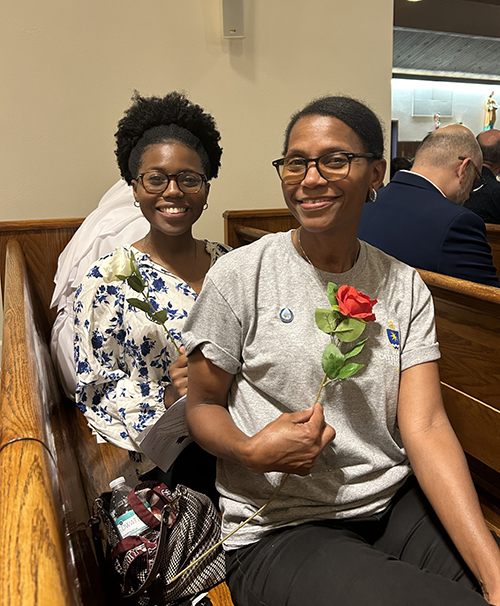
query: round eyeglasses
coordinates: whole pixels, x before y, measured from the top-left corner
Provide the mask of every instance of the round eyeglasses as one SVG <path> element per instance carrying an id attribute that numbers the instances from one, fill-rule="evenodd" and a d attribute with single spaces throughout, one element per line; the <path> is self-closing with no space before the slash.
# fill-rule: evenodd
<path id="1" fill-rule="evenodd" d="M 175 174 L 167 174 L 157 171 L 148 171 L 138 175 L 137 179 L 142 181 L 142 185 L 147 192 L 153 194 L 162 194 L 167 188 L 171 180 L 175 180 L 177 186 L 182 193 L 194 194 L 199 192 L 204 184 L 207 180 L 206 176 L 192 171 L 185 171 Z"/>
<path id="2" fill-rule="evenodd" d="M 323 179 L 330 181 L 336 181 L 344 179 L 349 175 L 352 160 L 358 158 L 373 158 L 375 154 L 369 153 L 332 152 L 321 156 L 317 158 L 304 158 L 299 156 L 295 156 L 283 158 L 273 161 L 272 164 L 276 169 L 281 180 L 286 184 L 292 185 L 300 183 L 305 178 L 310 167 L 310 163 L 314 162 L 317 170 Z"/>

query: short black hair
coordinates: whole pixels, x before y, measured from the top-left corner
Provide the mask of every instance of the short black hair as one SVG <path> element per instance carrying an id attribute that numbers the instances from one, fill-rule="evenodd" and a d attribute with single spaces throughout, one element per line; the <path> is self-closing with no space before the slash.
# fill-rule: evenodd
<path id="1" fill-rule="evenodd" d="M 390 177 L 391 181 L 397 171 L 404 170 L 410 170 L 412 167 L 412 162 L 409 158 L 405 157 L 395 157 L 391 159 L 390 168 Z"/>
<path id="2" fill-rule="evenodd" d="M 118 129 L 115 134 L 116 144 L 115 152 L 122 178 L 129 184 L 137 177 L 142 155 L 148 145 L 171 140 L 178 141 L 197 152 L 208 180 L 217 177 L 222 153 L 222 149 L 219 143 L 221 137 L 213 117 L 197 105 L 189 101 L 185 94 L 174 91 L 163 97 L 142 97 L 136 90 L 132 98 L 133 103 L 118 123 Z"/>
<path id="3" fill-rule="evenodd" d="M 360 138 L 367 152 L 373 154 L 375 159 L 383 159 L 384 149 L 384 137 L 381 122 L 374 112 L 363 103 L 349 96 L 332 96 L 328 95 L 314 100 L 301 110 L 292 115 L 285 132 L 283 155 L 287 154 L 291 130 L 298 120 L 304 117 L 313 115 L 328 116 L 339 119 L 352 129 Z"/>

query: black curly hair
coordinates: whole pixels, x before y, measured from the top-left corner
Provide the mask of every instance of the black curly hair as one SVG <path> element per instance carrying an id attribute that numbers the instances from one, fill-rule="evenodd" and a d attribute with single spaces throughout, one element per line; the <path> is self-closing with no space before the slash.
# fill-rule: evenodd
<path id="1" fill-rule="evenodd" d="M 339 119 L 352 129 L 360 138 L 365 148 L 366 152 L 373 153 L 375 159 L 383 159 L 384 149 L 384 141 L 382 125 L 375 113 L 363 103 L 351 97 L 345 96 L 325 96 L 312 101 L 301 110 L 292 115 L 285 132 L 285 137 L 283 155 L 287 154 L 290 134 L 293 127 L 300 118 L 313 115 L 329 116 Z"/>
<path id="2" fill-rule="evenodd" d="M 115 134 L 116 144 L 115 152 L 122 178 L 130 185 L 138 174 L 142 154 L 148 145 L 170 141 L 178 141 L 197 152 L 208 180 L 217 177 L 223 148 L 219 144 L 220 136 L 214 118 L 199 106 L 189 101 L 184 94 L 174 91 L 163 97 L 142 97 L 136 90 L 132 98 L 133 103 L 118 123 L 118 129 Z"/>

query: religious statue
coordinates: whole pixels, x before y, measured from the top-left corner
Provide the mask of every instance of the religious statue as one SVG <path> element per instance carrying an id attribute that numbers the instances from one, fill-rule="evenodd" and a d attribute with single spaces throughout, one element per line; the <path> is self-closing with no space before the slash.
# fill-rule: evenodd
<path id="1" fill-rule="evenodd" d="M 493 97 L 494 91 L 492 92 L 486 101 L 486 108 L 485 117 L 484 130 L 488 130 L 493 129 L 496 120 L 496 116 L 497 110 L 499 106 L 498 105 Z"/>
<path id="2" fill-rule="evenodd" d="M 441 122 L 440 114 L 439 113 L 435 113 L 434 116 L 434 129 L 436 130 L 440 128 Z"/>

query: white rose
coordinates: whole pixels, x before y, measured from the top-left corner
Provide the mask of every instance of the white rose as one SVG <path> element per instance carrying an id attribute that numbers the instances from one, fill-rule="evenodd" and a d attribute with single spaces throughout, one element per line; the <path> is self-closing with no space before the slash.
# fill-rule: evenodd
<path id="1" fill-rule="evenodd" d="M 136 268 L 136 263 L 132 253 L 122 248 L 117 248 L 107 261 L 101 265 L 100 271 L 103 277 L 103 282 L 108 283 L 115 281 L 119 281 L 132 275 Z"/>

